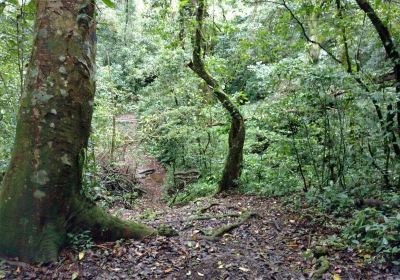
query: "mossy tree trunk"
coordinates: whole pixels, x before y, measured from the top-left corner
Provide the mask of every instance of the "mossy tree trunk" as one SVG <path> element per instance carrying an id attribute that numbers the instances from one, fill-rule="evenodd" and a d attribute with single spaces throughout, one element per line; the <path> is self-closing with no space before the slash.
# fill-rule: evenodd
<path id="1" fill-rule="evenodd" d="M 61 1 L 42 0 L 36 2 L 35 38 L 26 81 L 26 86 L 19 109 L 15 142 L 11 162 L 3 180 L 0 195 L 0 255 L 18 258 L 23 261 L 34 262 L 45 262 L 55 260 L 65 241 L 67 232 L 90 230 L 95 240 L 114 240 L 122 238 L 142 238 L 154 232 L 141 224 L 127 223 L 110 216 L 83 197 L 81 193 L 82 159 L 89 137 L 95 87 L 94 76 L 96 37 L 94 16 L 95 4 L 93 0 Z"/>
<path id="2" fill-rule="evenodd" d="M 213 90 L 214 94 L 224 108 L 229 113 L 231 120 L 231 125 L 229 133 L 229 148 L 221 180 L 220 179 L 218 192 L 228 191 L 236 187 L 241 174 L 243 159 L 243 149 L 245 138 L 245 127 L 244 120 L 237 106 L 232 101 L 219 84 L 207 71 L 204 63 L 202 59 L 202 44 L 203 25 L 205 9 L 205 0 L 198 0 L 197 4 L 196 21 L 196 29 L 193 48 L 193 61 L 188 65 L 198 76 L 204 80 L 209 87 Z"/>

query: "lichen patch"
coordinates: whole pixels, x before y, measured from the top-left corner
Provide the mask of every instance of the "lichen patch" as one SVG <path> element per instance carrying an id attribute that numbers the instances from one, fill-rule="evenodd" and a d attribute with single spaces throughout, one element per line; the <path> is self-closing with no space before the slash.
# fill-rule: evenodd
<path id="1" fill-rule="evenodd" d="M 66 97 L 68 96 L 68 94 L 66 90 L 62 89 L 60 91 L 61 96 Z"/>
<path id="2" fill-rule="evenodd" d="M 59 73 L 63 74 L 67 74 L 66 68 L 63 66 L 61 66 L 58 71 L 59 71 Z"/>
<path id="3" fill-rule="evenodd" d="M 33 179 L 33 183 L 34 182 L 40 185 L 44 185 L 48 183 L 49 182 L 49 178 L 47 172 L 44 170 L 40 170 L 34 175 Z"/>
<path id="4" fill-rule="evenodd" d="M 66 154 L 64 154 L 61 158 L 62 163 L 69 166 L 72 166 L 72 164 L 70 160 L 68 155 Z"/>
<path id="5" fill-rule="evenodd" d="M 46 193 L 42 192 L 44 191 L 36 190 L 33 194 L 34 198 L 41 200 L 42 199 L 46 196 Z"/>

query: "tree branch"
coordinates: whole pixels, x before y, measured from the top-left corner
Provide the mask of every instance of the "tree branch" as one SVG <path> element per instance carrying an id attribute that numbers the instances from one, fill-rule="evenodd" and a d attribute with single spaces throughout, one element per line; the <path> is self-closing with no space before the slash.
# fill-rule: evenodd
<path id="1" fill-rule="evenodd" d="M 289 12 L 291 16 L 297 23 L 300 27 L 302 31 L 302 33 L 306 40 L 311 43 L 317 45 L 323 50 L 335 61 L 340 64 L 342 64 L 342 61 L 337 58 L 334 54 L 327 49 L 320 43 L 316 41 L 311 39 L 308 35 L 306 30 L 303 24 L 300 20 L 294 13 L 290 7 L 286 4 L 285 0 L 282 0 L 282 4 L 281 5 L 285 7 L 288 12 Z"/>
<path id="2" fill-rule="evenodd" d="M 357 3 L 361 10 L 363 10 L 370 20 L 374 26 L 380 38 L 387 55 L 390 58 L 394 65 L 394 70 L 396 81 L 397 105 L 397 113 L 398 133 L 400 137 L 400 55 L 396 48 L 392 37 L 389 30 L 381 20 L 367 0 L 356 0 Z M 400 148 L 399 151 L 400 154 Z"/>

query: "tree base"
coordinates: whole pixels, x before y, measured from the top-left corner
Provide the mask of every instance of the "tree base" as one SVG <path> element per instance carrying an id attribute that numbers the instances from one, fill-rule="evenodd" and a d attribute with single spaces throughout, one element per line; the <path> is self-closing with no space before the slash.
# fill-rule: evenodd
<path id="1" fill-rule="evenodd" d="M 35 219 L 26 220 L 27 224 L 22 226 L 18 221 L 16 222 L 14 215 L 8 215 L 3 211 L 0 221 L 1 236 L 0 241 L 0 254 L 9 258 L 16 258 L 20 261 L 31 263 L 45 263 L 57 261 L 59 251 L 66 245 L 67 232 L 77 233 L 85 231 L 89 231 L 94 241 L 100 242 L 111 241 L 115 241 L 121 239 L 133 239 L 140 240 L 156 234 L 156 231 L 144 225 L 137 223 L 123 221 L 109 214 L 84 198 L 78 197 L 70 204 L 69 210 L 62 211 L 60 208 L 59 213 L 70 213 L 65 216 L 52 217 L 43 225 L 37 224 Z"/>
<path id="2" fill-rule="evenodd" d="M 155 230 L 149 228 L 142 224 L 131 222 L 123 221 L 107 213 L 89 201 L 85 201 L 77 200 L 74 204 L 74 215 L 71 219 L 71 225 L 70 232 L 75 232 L 90 231 L 94 241 L 113 241 L 121 239 L 135 239 L 140 240 L 152 235 L 157 234 Z"/>

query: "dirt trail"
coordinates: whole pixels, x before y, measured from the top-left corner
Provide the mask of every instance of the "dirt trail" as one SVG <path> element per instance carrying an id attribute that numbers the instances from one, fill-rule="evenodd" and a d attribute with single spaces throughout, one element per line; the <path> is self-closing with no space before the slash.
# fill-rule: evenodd
<path id="1" fill-rule="evenodd" d="M 154 210 L 165 209 L 166 207 L 162 200 L 163 192 L 163 186 L 166 180 L 166 171 L 162 165 L 154 158 L 145 153 L 145 152 L 138 141 L 137 130 L 138 121 L 134 113 L 128 113 L 117 117 L 116 121 L 118 130 L 123 133 L 127 139 L 126 144 L 122 146 L 118 152 L 123 154 L 122 163 L 119 164 L 130 166 L 135 178 L 137 178 L 142 190 L 144 191 L 139 207 L 144 207 L 147 209 Z"/>
<path id="2" fill-rule="evenodd" d="M 312 248 L 328 234 L 333 234 L 326 226 L 317 221 L 312 221 L 293 211 L 285 208 L 279 200 L 248 196 L 238 195 L 213 199 L 202 199 L 180 208 L 173 208 L 168 211 L 149 217 L 143 217 L 142 212 L 134 210 L 125 210 L 117 215 L 129 220 L 139 221 L 153 227 L 163 224 L 171 225 L 179 232 L 179 236 L 169 237 L 152 237 L 142 241 L 131 240 L 94 245 L 91 249 L 65 250 L 61 253 L 59 261 L 46 266 L 33 266 L 16 262 L 0 262 L 0 279 L 156 279 L 207 279 L 211 280 L 226 279 L 232 280 L 241 279 L 255 280 L 260 279 L 312 279 L 318 268 L 316 259 L 312 257 L 306 258 L 308 248 Z M 369 266 L 364 263 L 356 251 L 348 250 L 337 251 L 329 247 L 326 256 L 330 264 L 329 269 L 320 279 L 373 279 L 392 280 L 400 278 L 385 271 L 383 267 Z M 235 221 L 235 217 L 221 217 L 229 213 L 237 214 L 250 209 L 258 213 L 259 217 L 251 220 L 213 242 L 203 236 L 209 231 Z M 193 219 L 205 208 L 203 214 L 212 217 L 208 219 Z"/>
<path id="3" fill-rule="evenodd" d="M 172 279 L 207 279 L 211 280 L 226 279 L 232 280 L 241 279 L 314 279 L 319 266 L 317 259 L 310 252 L 328 236 L 339 233 L 330 224 L 325 215 L 319 216 L 304 208 L 294 209 L 286 205 L 279 199 L 240 195 L 233 195 L 226 197 L 200 199 L 182 207 L 169 208 L 161 201 L 163 185 L 166 173 L 163 167 L 141 149 L 136 136 L 137 120 L 132 113 L 117 117 L 117 121 L 119 129 L 129 136 L 126 143 L 122 148 L 122 157 L 118 158 L 119 164 L 127 167 L 139 180 L 141 187 L 145 192 L 137 207 L 131 210 L 125 209 L 110 209 L 112 213 L 123 219 L 141 222 L 155 228 L 161 225 L 169 225 L 179 232 L 179 236 L 169 237 L 152 237 L 142 241 L 132 240 L 93 245 L 91 249 L 66 249 L 61 253 L 59 261 L 45 266 L 38 265 L 32 266 L 14 261 L 4 262 L 0 261 L 0 279 Z M 336 250 L 327 246 L 326 257 L 329 262 L 329 268 L 320 279 L 400 279 L 398 275 L 390 274 L 384 266 L 369 266 L 362 261 L 362 254 L 354 250 Z M 238 221 L 240 215 L 246 211 L 254 211 L 258 216 L 230 231 L 217 240 L 211 240 L 204 237 L 217 228 Z"/>

